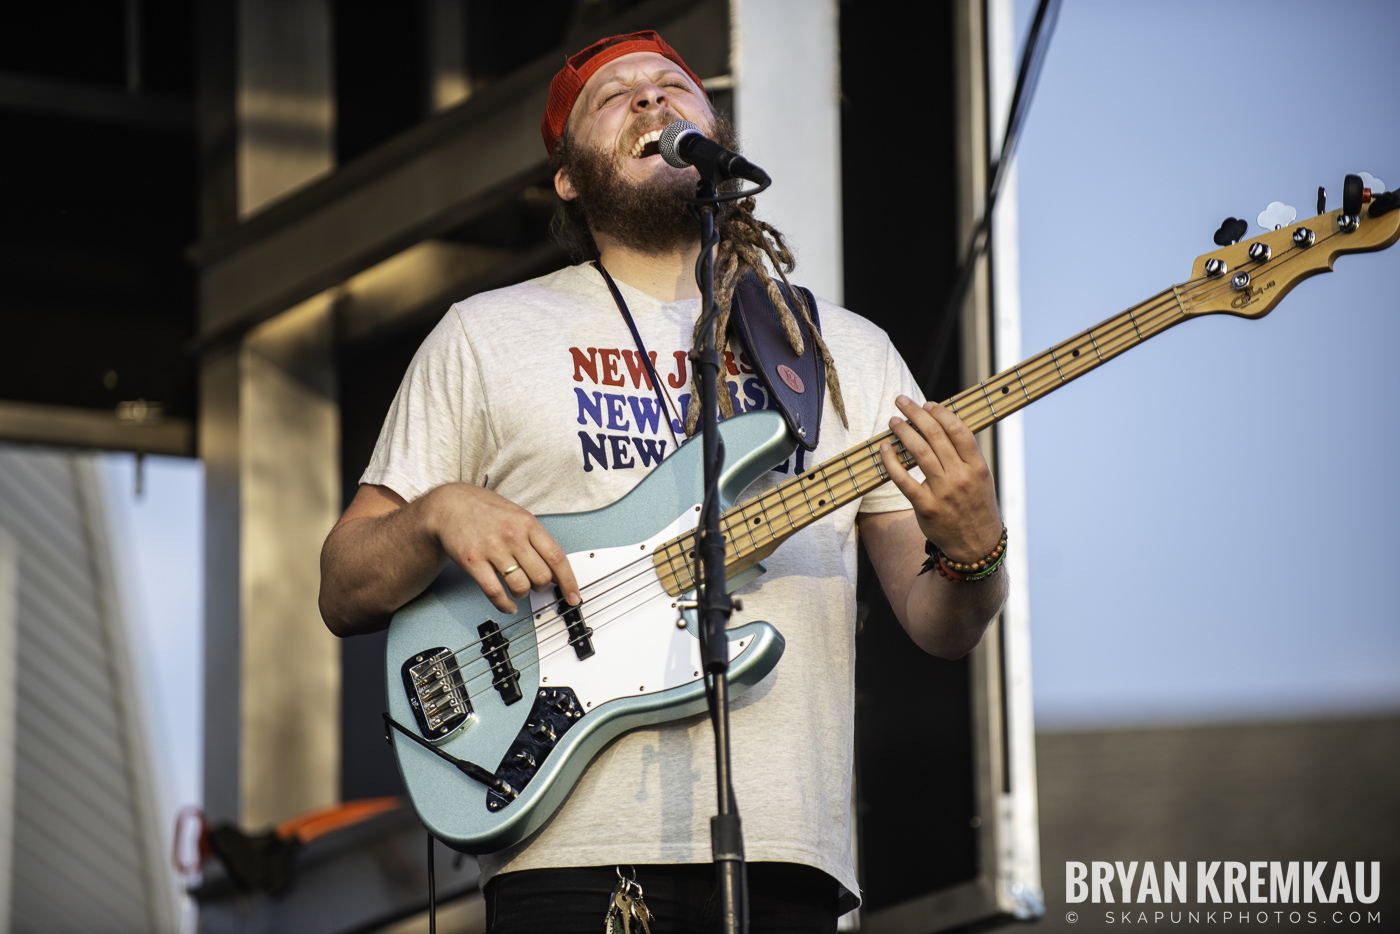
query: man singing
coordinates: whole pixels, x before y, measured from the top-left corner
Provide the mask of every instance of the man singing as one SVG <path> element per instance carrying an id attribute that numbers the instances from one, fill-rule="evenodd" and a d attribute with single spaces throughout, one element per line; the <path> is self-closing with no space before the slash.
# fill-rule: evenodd
<path id="1" fill-rule="evenodd" d="M 542 130 L 561 204 L 556 224 L 561 240 L 587 262 L 455 304 L 420 348 L 405 376 L 355 498 L 323 546 L 321 608 L 328 627 L 341 637 L 383 629 L 395 611 L 427 587 L 450 560 L 461 566 L 504 614 L 534 588 L 558 586 L 570 604 L 581 601 L 574 569 L 535 516 L 592 510 L 617 501 L 694 430 L 693 377 L 686 355 L 701 307 L 694 277 L 700 236 L 682 201 L 694 193 L 697 172 L 670 166 L 656 153 L 659 130 L 681 118 L 733 150 L 735 141 L 695 75 L 658 35 L 644 32 L 602 40 L 570 58 L 553 81 Z M 726 310 L 740 276 L 756 273 L 780 308 L 795 345 L 808 321 L 819 320 L 822 338 L 806 349 L 826 368 L 828 397 L 817 450 L 799 453 L 752 485 L 746 499 L 890 428 L 918 462 L 907 472 L 888 444 L 880 453 L 892 481 L 795 534 L 767 560 L 767 574 L 744 588 L 735 623 L 766 619 L 781 629 L 787 648 L 776 670 L 732 705 L 732 749 L 736 799 L 742 812 L 753 931 L 832 931 L 859 891 L 850 855 L 857 534 L 863 539 L 891 605 L 916 646 L 951 659 L 971 651 L 1005 598 L 1004 533 L 989 470 L 966 426 L 944 408 L 923 401 L 909 371 L 882 330 L 842 308 L 821 301 L 814 313 L 772 288 L 774 272 L 793 268 L 781 234 L 756 218 L 748 200 L 720 212 L 716 299 Z M 708 823 L 715 799 L 711 726 L 697 717 L 627 733 L 600 753 L 554 818 L 528 841 L 480 859 L 492 932 L 599 931 L 620 866 L 643 886 L 654 932 L 709 929 L 717 910 Z M 720 393 L 725 415 L 772 405 L 737 342 L 728 350 Z M 958 574 L 983 560 L 992 574 Z M 658 394 L 646 373 L 645 360 L 654 359 Z"/>

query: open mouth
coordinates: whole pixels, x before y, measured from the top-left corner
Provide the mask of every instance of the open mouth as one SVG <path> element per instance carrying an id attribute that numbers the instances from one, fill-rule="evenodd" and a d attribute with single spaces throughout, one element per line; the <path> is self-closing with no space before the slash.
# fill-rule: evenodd
<path id="1" fill-rule="evenodd" d="M 631 157 L 637 159 L 646 158 L 652 156 L 659 155 L 659 139 L 662 133 L 661 128 L 647 132 L 638 138 L 631 149 Z"/>

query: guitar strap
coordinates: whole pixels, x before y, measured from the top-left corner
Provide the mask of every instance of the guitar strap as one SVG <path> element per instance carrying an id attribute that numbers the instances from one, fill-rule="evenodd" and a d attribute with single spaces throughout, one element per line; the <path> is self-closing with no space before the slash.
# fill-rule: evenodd
<path id="1" fill-rule="evenodd" d="M 802 333 L 804 349 L 800 356 L 794 352 L 783 328 L 778 312 L 755 273 L 747 271 L 735 291 L 731 320 L 738 322 L 738 332 L 760 378 L 785 419 L 792 437 L 807 450 L 814 450 L 818 445 L 825 394 L 825 368 L 816 349 L 815 336 L 800 316 L 795 315 L 798 327 Z M 797 287 L 805 299 L 815 328 L 820 332 L 820 321 L 816 301 L 809 289 Z M 792 308 L 796 308 L 796 300 L 780 282 L 777 287 Z"/>
<path id="2" fill-rule="evenodd" d="M 811 330 L 799 316 L 796 323 L 803 332 L 804 351 L 800 356 L 792 350 L 778 312 L 756 274 L 749 270 L 742 278 L 734 294 L 731 322 L 737 322 L 737 334 L 769 396 L 783 416 L 794 439 L 807 450 L 814 450 L 818 443 L 825 396 L 825 369 L 819 358 Z M 629 328 L 662 412 L 670 414 L 660 381 L 631 314 L 613 279 L 598 261 L 593 263 L 602 275 L 623 318 Z M 806 301 L 814 325 L 821 330 L 816 301 L 810 290 L 798 287 Z M 785 285 L 778 284 L 778 289 L 793 307 L 795 301 Z"/>

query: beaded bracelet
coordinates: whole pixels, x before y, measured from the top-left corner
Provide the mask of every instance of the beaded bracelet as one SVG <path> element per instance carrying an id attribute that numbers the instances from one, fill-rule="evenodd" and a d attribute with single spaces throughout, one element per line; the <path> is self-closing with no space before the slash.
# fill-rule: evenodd
<path id="1" fill-rule="evenodd" d="M 935 569 L 944 578 L 954 583 L 974 582 L 989 577 L 999 569 L 1005 560 L 1007 540 L 1007 530 L 1004 526 L 998 543 L 991 553 L 977 561 L 964 563 L 952 561 L 940 548 L 931 542 L 926 542 L 925 551 L 928 556 L 919 574 Z"/>

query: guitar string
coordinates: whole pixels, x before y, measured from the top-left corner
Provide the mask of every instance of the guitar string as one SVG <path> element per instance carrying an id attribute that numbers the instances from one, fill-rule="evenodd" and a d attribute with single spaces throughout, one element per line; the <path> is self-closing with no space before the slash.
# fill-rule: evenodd
<path id="1" fill-rule="evenodd" d="M 839 494 L 833 490 L 829 478 L 826 482 L 828 493 L 833 498 L 833 508 L 839 508 L 836 504 L 850 495 L 859 494 L 867 481 L 874 479 L 881 484 L 887 477 L 880 459 L 877 445 L 867 442 L 835 458 L 825 466 L 837 468 L 838 473 L 843 468 L 851 478 L 849 489 L 845 489 L 846 483 L 844 478 L 839 485 L 843 488 Z M 1127 334 L 1128 328 L 1124 326 L 1124 319 L 1126 315 L 1127 322 L 1138 334 L 1139 341 L 1147 339 L 1141 335 L 1141 327 L 1135 319 L 1140 310 L 1143 314 L 1142 325 L 1146 325 L 1150 330 L 1160 323 L 1161 316 L 1159 312 L 1163 309 L 1169 309 L 1168 316 L 1177 310 L 1170 308 L 1174 304 L 1175 294 L 1172 300 L 1163 300 L 1154 308 L 1146 308 L 1154 299 L 1143 303 L 1144 308 L 1134 308 L 1107 320 L 1114 325 L 1109 328 L 1102 328 L 1102 323 L 1076 337 L 1089 336 L 1093 341 L 1095 328 L 1100 328 L 1098 336 L 1111 354 L 1116 356 L 1117 345 L 1121 337 Z M 757 504 L 762 505 L 762 500 L 769 499 L 781 492 L 786 493 L 787 486 L 795 482 L 796 478 L 790 481 L 733 511 L 725 518 L 730 520 L 727 531 L 732 531 L 742 525 L 749 533 L 751 541 L 757 545 L 752 529 L 748 525 L 748 513 L 752 511 L 751 507 Z M 1024 384 L 1029 381 L 1038 379 L 1038 371 L 1045 371 L 1049 369 L 1049 365 L 1043 363 L 1027 369 L 1027 373 L 1016 380 Z M 684 553 L 684 548 L 693 541 L 693 532 L 684 537 L 662 546 L 662 551 L 676 551 L 675 545 L 681 545 L 680 551 Z M 871 466 L 861 465 L 861 477 L 857 478 L 850 468 L 853 457 L 872 461 Z M 551 639 L 567 635 L 567 626 L 561 630 L 557 630 L 546 636 L 537 636 L 537 644 L 541 644 Z M 615 601 L 605 607 L 593 609 L 591 613 L 593 622 L 597 622 L 597 615 L 616 605 L 619 601 Z M 540 656 L 540 661 L 553 655 L 555 651 L 562 651 L 573 643 L 573 639 L 569 642 Z M 792 521 L 790 512 L 786 510 L 786 501 L 789 497 L 784 495 L 781 501 L 788 516 L 788 525 L 795 531 L 797 523 Z M 634 575 L 634 577 L 625 579 L 614 584 L 602 593 L 614 590 L 641 575 Z M 986 384 L 980 384 L 961 395 L 975 394 L 979 389 L 986 390 Z M 470 677 L 467 684 L 494 672 L 486 671 Z M 527 632 L 506 641 L 506 646 L 533 633 Z M 809 481 L 819 476 L 820 468 L 808 474 L 803 479 Z M 507 624 L 507 628 L 524 621 L 523 617 Z M 642 591 L 635 591 L 622 597 L 624 599 L 638 595 Z M 1076 343 L 1076 338 L 1071 338 L 1061 344 L 1066 345 Z M 613 619 L 599 623 L 594 629 L 600 629 Z M 610 573 L 615 574 L 619 571 L 625 571 L 630 565 L 626 565 Z M 603 595 L 601 594 L 589 598 L 588 603 L 592 603 Z M 979 404 L 971 408 L 979 412 L 983 406 L 979 399 Z M 810 497 L 804 492 L 804 497 L 807 501 L 808 508 L 811 509 Z M 994 406 L 986 402 L 985 407 L 995 412 Z M 673 554 L 668 558 L 672 564 L 678 556 Z M 564 621 L 559 617 L 550 622 L 559 622 Z M 739 518 L 743 522 L 734 522 L 734 518 Z M 552 609 L 558 610 L 557 601 Z M 546 605 L 539 609 L 545 610 L 550 607 Z M 1080 371 L 1088 371 L 1082 365 Z M 875 477 L 868 476 L 872 470 Z M 640 563 L 643 559 L 638 559 L 634 564 Z M 483 657 L 482 661 L 487 661 L 489 666 L 489 660 Z M 480 696 L 469 693 L 469 697 Z M 1168 289 L 1158 295 L 1165 295 Z M 811 510 L 815 518 L 816 510 Z M 776 534 L 769 533 L 776 539 Z M 655 550 L 652 554 L 654 563 Z M 498 686 L 494 681 L 492 687 Z M 825 505 L 823 500 L 819 505 Z M 1048 354 L 1041 354 L 1042 358 Z M 987 381 L 995 385 L 994 381 Z M 533 665 L 526 665 L 527 669 Z M 1076 377 L 1081 373 L 1076 372 Z M 1130 346 L 1122 350 L 1130 349 Z M 1019 366 L 1013 369 L 1019 370 Z"/>
<path id="2" fill-rule="evenodd" d="M 1081 341 L 1086 335 L 1096 347 L 1097 363 L 1092 357 L 1090 366 L 1078 365 L 1073 378 L 1083 374 L 1155 335 L 1166 327 L 1158 328 L 1165 319 L 1169 321 L 1173 315 L 1182 313 L 1175 290 L 1169 289 L 1157 294 L 1163 299 L 1153 304 L 1157 296 L 1120 313 L 1043 353 L 1041 357 L 1052 356 L 1054 351 Z M 851 480 L 840 480 L 837 489 L 833 489 L 830 480 L 826 479 L 826 486 L 832 501 L 832 510 L 839 507 L 838 503 L 849 495 L 853 498 L 864 491 L 865 483 L 872 480 L 877 481 L 870 486 L 880 485 L 888 478 L 876 444 L 867 442 L 839 455 L 800 478 L 805 481 L 820 479 L 822 469 L 844 471 Z M 1023 388 L 1039 382 L 1039 378 L 1055 365 L 1053 358 L 1049 364 L 1043 363 L 1028 369 L 1024 375 L 1019 372 L 1020 363 L 1004 373 L 1016 374 L 1005 382 L 1022 384 Z M 724 518 L 729 519 L 743 513 L 761 500 L 773 497 L 790 486 L 797 486 L 799 478 L 794 478 L 730 512 Z M 1194 306 L 1224 289 L 1217 288 L 1182 297 L 1182 304 Z M 538 667 L 545 660 L 569 646 L 565 645 L 537 655 L 536 661 L 526 664 L 522 670 Z M 996 409 L 990 401 L 977 400 L 976 404 L 967 406 L 970 414 L 980 414 L 984 408 L 996 415 Z M 642 596 L 650 586 L 632 592 L 623 598 L 640 597 L 645 600 L 654 599 L 658 596 L 669 596 L 663 585 L 661 593 Z M 994 379 L 990 378 L 977 386 L 965 391 L 959 395 L 973 395 L 990 387 L 995 388 L 997 384 Z M 635 611 L 635 608 L 618 616 L 599 622 L 594 630 L 599 630 Z M 692 532 L 687 535 L 662 546 L 662 550 L 668 550 L 694 536 Z M 469 694 L 469 699 L 485 696 L 499 685 L 494 681 L 491 686 L 475 694 Z M 539 645 L 552 638 L 568 634 L 564 629 L 539 638 Z M 786 501 L 792 497 L 784 496 L 783 501 L 790 525 L 794 531 L 797 527 L 786 507 Z M 852 460 L 871 462 L 861 463 L 857 470 L 852 470 Z M 474 681 L 492 672 L 483 672 L 469 680 Z M 729 529 L 737 528 L 740 524 L 731 521 Z M 1125 337 L 1130 341 L 1126 346 L 1119 347 Z M 602 609 L 605 610 L 617 605 L 620 599 Z M 1061 384 L 1070 380 L 1060 376 Z M 1039 399 L 1039 394 L 1025 403 Z M 1286 257 L 1280 257 L 1279 266 Z M 525 632 L 520 638 L 531 634 Z M 1107 357 L 1102 356 L 1104 351 L 1108 353 Z M 754 537 L 750 529 L 751 542 Z M 1188 286 L 1189 282 L 1177 287 Z M 1143 333 L 1144 326 L 1148 333 Z"/>
<path id="3" fill-rule="evenodd" d="M 888 478 L 879 457 L 878 444 L 867 442 L 835 457 L 825 465 L 821 465 L 813 471 L 803 476 L 803 480 L 809 481 L 818 477 L 822 467 L 836 468 L 838 472 L 843 469 L 852 477 L 849 488 L 846 490 L 846 480 L 842 480 L 839 485 L 842 489 L 840 493 L 833 491 L 829 477 L 826 481 L 828 492 L 833 501 L 833 508 L 839 508 L 839 501 L 846 499 L 848 495 L 853 499 L 855 495 L 861 493 L 866 481 L 874 479 L 877 485 Z M 1144 308 L 1134 308 L 1111 318 L 1066 341 L 1049 351 L 1042 354 L 1043 357 L 1053 354 L 1055 349 L 1075 343 L 1077 338 L 1087 335 L 1093 338 L 1094 328 L 1101 328 L 1098 336 L 1112 353 L 1121 336 L 1118 332 L 1126 333 L 1127 328 L 1123 326 L 1123 319 L 1127 314 L 1129 322 L 1139 333 L 1139 340 L 1146 340 L 1141 336 L 1140 328 L 1133 323 L 1134 313 L 1141 311 L 1144 315 L 1143 323 L 1152 328 L 1158 321 L 1161 315 L 1155 314 L 1164 308 L 1169 309 L 1169 314 L 1174 311 L 1171 307 L 1175 302 L 1175 294 L 1171 300 L 1163 300 L 1154 308 L 1146 308 L 1154 299 L 1150 299 L 1143 303 Z M 780 494 L 786 513 L 787 488 L 791 485 L 796 486 L 797 477 L 760 496 L 729 513 L 725 518 L 730 520 L 726 531 L 732 531 L 742 525 L 749 533 L 751 541 L 757 545 L 752 529 L 748 527 L 748 515 L 754 505 L 764 506 L 763 501 L 775 498 Z M 662 546 L 663 553 L 670 551 L 684 552 L 686 546 L 694 542 L 693 533 L 687 533 L 686 535 Z M 1018 380 L 1022 382 L 1037 379 L 1039 371 L 1048 370 L 1051 365 L 1055 365 L 1053 359 L 1050 364 L 1043 363 L 1028 369 L 1025 375 Z M 578 609 L 582 609 L 584 603 L 592 603 L 604 595 L 636 578 L 639 574 L 617 582 L 598 595 L 593 596 L 579 605 Z M 868 459 L 873 462 L 871 466 L 862 466 L 860 479 L 850 472 L 852 458 Z M 568 634 L 566 628 L 542 637 L 537 637 L 537 644 Z M 518 636 L 508 639 L 504 646 L 497 647 L 491 651 L 498 651 L 502 648 L 507 648 L 516 641 L 527 637 L 533 633 L 527 631 Z M 590 610 L 594 623 L 599 613 L 604 612 L 616 605 L 618 600 L 603 607 Z M 565 644 L 540 656 L 540 661 L 549 657 L 557 651 L 562 651 L 573 644 L 573 639 Z M 624 571 L 629 567 L 644 561 L 646 559 L 639 559 L 630 564 L 614 570 L 608 576 Z M 544 611 L 552 609 L 557 612 L 558 608 L 558 600 L 551 605 L 547 604 L 537 609 Z M 467 679 L 467 684 L 493 672 L 487 670 Z M 985 385 L 979 385 L 959 395 L 973 395 L 980 389 L 986 389 Z M 517 625 L 529 617 L 523 616 L 506 624 L 506 628 Z M 788 515 L 789 533 L 796 530 L 797 523 L 792 521 L 790 511 Z M 468 649 L 480 644 L 481 640 L 460 649 L 453 655 L 460 655 Z M 642 591 L 635 591 L 620 598 L 625 599 L 638 595 Z M 674 554 L 668 558 L 669 563 L 674 563 L 679 556 Z M 979 399 L 979 405 L 970 407 L 975 411 L 980 411 L 983 406 Z M 807 502 L 808 508 L 811 509 L 810 498 L 804 491 L 803 495 Z M 896 441 L 891 433 L 887 433 L 880 441 L 886 438 Z M 598 624 L 595 629 L 603 628 L 610 620 Z M 1103 329 L 1103 325 L 1110 322 L 1114 323 L 1111 328 Z M 563 622 L 562 617 L 557 617 L 551 622 Z M 986 407 L 996 411 L 991 405 L 987 403 Z M 1085 367 L 1079 366 L 1080 371 L 1087 371 Z M 489 660 L 483 656 L 482 660 L 489 664 Z M 1158 295 L 1165 295 L 1169 290 L 1165 290 Z M 815 519 L 817 510 L 811 510 Z M 653 563 L 656 551 L 652 551 Z M 874 477 L 868 475 L 873 469 Z M 776 534 L 770 534 L 772 538 L 777 538 Z M 500 686 L 494 682 L 492 687 Z M 536 615 L 533 609 L 530 615 Z M 470 694 L 469 697 L 481 696 Z M 693 584 L 693 578 L 688 584 Z M 732 521 L 737 518 L 740 522 Z M 526 665 L 527 669 L 533 665 Z M 1081 373 L 1076 372 L 1076 377 Z M 681 546 L 678 550 L 677 545 Z"/>
<path id="4" fill-rule="evenodd" d="M 1153 307 L 1148 307 L 1153 299 L 1131 308 L 1059 344 L 1031 359 L 1043 361 L 1019 376 L 1014 375 L 1027 361 L 988 378 L 984 383 L 963 392 L 960 396 L 974 395 L 985 386 L 989 388 L 1035 383 L 1038 391 L 1040 379 L 1048 368 L 1058 366 L 1058 351 L 1071 347 L 1084 337 L 1098 337 L 1115 343 L 1110 349 L 1114 356 L 1132 347 L 1116 348 L 1116 342 L 1124 329 L 1122 325 L 1125 320 L 1132 324 L 1134 315 L 1141 314 L 1135 323 L 1140 327 L 1146 327 L 1153 332 L 1140 338 L 1139 343 L 1167 328 L 1154 330 L 1163 318 L 1156 313 L 1165 307 L 1172 314 L 1176 299 L 1171 288 L 1158 294 L 1164 296 L 1164 301 Z M 1176 287 L 1195 291 L 1182 296 L 1184 302 L 1194 307 L 1222 293 L 1233 290 L 1230 280 L 1220 277 L 1207 280 L 1203 279 L 1191 280 Z M 987 409 L 997 411 L 982 399 L 977 399 L 970 404 L 957 410 L 959 416 L 975 417 Z M 1309 248 L 1295 247 L 1285 254 L 1273 259 L 1271 266 L 1259 269 L 1276 268 L 1296 258 Z M 1075 363 L 1074 378 L 1092 368 Z M 1314 246 L 1324 242 L 1337 234 L 1331 231 L 1318 239 Z M 1008 405 L 1016 404 L 1018 409 L 1033 399 L 1018 404 L 1008 398 Z M 1098 330 L 1112 321 L 1115 327 L 1105 331 Z M 1195 283 L 1206 283 L 1208 288 L 1201 290 Z M 1060 383 L 1069 382 L 1068 378 L 1060 377 Z M 1010 376 L 1005 380 L 997 380 L 1002 375 Z"/>
<path id="5" fill-rule="evenodd" d="M 843 469 L 851 479 L 848 481 L 844 479 L 840 481 L 838 489 L 833 489 L 829 480 L 826 485 L 834 503 L 860 493 L 869 481 L 876 481 L 872 486 L 883 482 L 887 477 L 877 451 L 867 444 L 859 446 L 831 460 L 826 466 L 835 468 L 839 472 Z M 1128 331 L 1128 327 L 1121 327 L 1121 321 L 1115 329 L 1103 331 L 1098 335 L 1111 352 L 1115 349 L 1116 344 L 1120 337 Z M 573 644 L 569 643 L 539 654 L 536 661 L 525 664 L 520 670 L 528 670 L 541 664 L 545 660 Z M 593 612 L 593 620 L 599 624 L 593 628 L 597 631 L 623 617 L 619 616 L 597 622 L 598 614 L 617 605 L 620 600 Z M 1163 302 L 1156 311 L 1159 313 L 1144 317 L 1143 323 L 1150 328 L 1161 321 L 1160 311 L 1170 307 L 1170 303 Z M 538 645 L 567 634 L 567 629 L 561 629 L 544 636 L 538 636 Z M 504 682 L 493 682 L 492 685 L 476 693 L 468 693 L 469 700 L 484 696 Z M 649 586 L 624 595 L 623 599 L 641 597 Z M 471 677 L 466 683 L 471 683 L 494 672 L 485 671 Z M 753 505 L 756 499 L 733 511 L 727 515 L 731 516 Z M 857 472 L 851 469 L 853 460 L 861 463 Z M 509 640 L 512 642 L 532 634 L 528 632 Z M 811 474 L 804 475 L 804 479 L 811 479 L 818 473 L 815 469 Z M 662 594 L 657 592 L 642 599 L 654 599 Z M 614 589 L 627 581 L 622 581 L 609 589 Z M 557 617 L 550 622 L 562 622 L 562 618 Z M 775 493 L 776 489 L 768 492 L 767 497 Z M 789 484 L 797 482 L 794 480 L 786 482 Z M 796 523 L 789 521 L 794 528 Z M 662 592 L 669 596 L 663 587 Z M 625 570 L 626 566 L 617 570 Z M 658 579 L 655 583 L 661 583 Z"/>
<path id="6" fill-rule="evenodd" d="M 797 488 L 799 478 L 794 478 L 726 513 L 725 517 L 730 526 L 722 531 L 733 531 L 743 526 L 753 540 L 752 532 L 747 526 L 756 505 L 761 513 L 773 505 L 772 500 L 786 498 L 790 492 L 789 487 Z M 819 476 L 823 467 L 843 470 L 850 458 L 865 456 L 868 449 L 875 448 L 873 442 L 867 441 L 802 475 L 801 480 L 810 481 Z M 694 542 L 694 532 L 686 532 L 683 536 L 670 540 L 658 550 L 676 552 L 667 558 L 673 564 Z M 573 609 L 583 610 L 590 604 L 635 577 L 616 582 L 597 594 L 591 595 Z M 584 587 L 591 586 L 632 566 L 646 562 L 650 558 L 654 565 L 655 550 L 646 558 L 642 558 L 609 572 L 605 577 L 588 583 Z M 559 612 L 561 601 L 557 600 L 531 610 L 530 616 L 542 611 Z M 478 639 L 459 648 L 454 654 L 461 654 L 480 645 L 482 640 Z M 505 629 L 525 620 L 526 614 L 504 624 Z M 874 440 L 894 439 L 892 434 L 888 432 Z M 1035 370 L 1028 370 L 1026 379 L 1035 379 Z M 1104 340 L 1114 339 L 1104 334 Z M 1048 369 L 1042 365 L 1035 369 Z M 829 478 L 826 485 L 830 488 Z"/>
<path id="7" fill-rule="evenodd" d="M 1031 359 L 1043 361 L 1029 367 L 1023 375 L 1019 369 L 1027 360 L 991 377 L 976 386 L 963 391 L 959 396 L 975 396 L 980 390 L 985 397 L 987 388 L 996 388 L 998 384 L 995 378 L 1004 374 L 1015 374 L 1013 378 L 1004 381 L 1002 385 L 1020 384 L 1024 391 L 1033 383 L 1037 383 L 1052 368 L 1060 368 L 1056 352 L 1069 347 L 1087 336 L 1095 347 L 1097 362 L 1091 357 L 1091 366 L 1078 365 L 1073 378 L 1077 377 L 1160 332 L 1152 329 L 1162 322 L 1161 312 L 1165 310 L 1167 319 L 1178 312 L 1184 314 L 1178 304 L 1177 288 L 1197 288 L 1197 283 L 1207 283 L 1214 288 L 1182 297 L 1182 302 L 1194 306 L 1232 287 L 1223 277 L 1210 279 L 1199 277 L 1162 291 L 1137 306 L 1133 306 L 1054 346 Z M 790 487 L 800 488 L 799 480 L 809 481 L 818 477 L 822 469 L 839 466 L 849 473 L 851 457 L 872 458 L 875 462 L 871 468 L 862 467 L 862 475 L 872 468 L 879 478 L 877 485 L 887 479 L 878 451 L 878 442 L 894 439 L 892 433 L 887 433 L 879 438 L 867 442 L 837 456 L 800 478 L 793 478 L 740 506 L 729 511 L 724 518 L 729 521 L 724 531 L 733 531 L 741 527 L 749 532 L 750 538 L 754 542 L 753 531 L 748 526 L 749 513 L 755 505 L 764 505 L 764 501 L 777 498 L 783 503 L 785 511 Z M 683 553 L 688 545 L 694 541 L 694 532 L 689 532 L 662 545 L 659 550 L 663 553 L 674 550 Z M 963 408 L 969 417 L 980 414 L 984 408 L 996 415 L 995 405 L 987 399 L 976 399 Z M 618 582 L 573 608 L 581 611 L 585 603 L 596 600 L 641 575 L 644 571 Z M 1274 261 L 1273 268 L 1278 268 L 1301 254 L 1308 248 L 1296 247 Z M 1137 340 L 1120 349 L 1117 345 L 1122 337 L 1126 335 L 1129 329 L 1136 332 Z M 529 613 L 507 623 L 503 628 L 508 629 L 526 620 L 538 611 L 534 610 Z M 491 651 L 497 651 L 533 634 L 527 632 L 507 640 L 505 644 Z M 864 481 L 856 480 L 852 474 L 851 489 L 847 492 L 860 494 Z M 538 608 L 539 612 L 557 611 L 561 601 L 557 600 Z M 480 644 L 483 640 L 478 639 L 453 653 L 455 657 Z M 611 572 L 609 576 L 646 561 L 646 558 L 641 558 Z M 618 604 L 618 600 L 607 605 L 590 611 L 594 617 Z M 1016 404 L 1017 409 L 1039 398 L 1039 395 L 1018 404 L 1014 397 L 1008 400 L 1008 404 Z M 541 660 L 572 645 L 572 641 L 541 656 Z M 567 627 L 563 630 L 541 638 L 539 642 L 561 635 L 567 635 Z M 788 535 L 797 530 L 797 525 L 788 513 L 789 529 Z M 1314 244 L 1314 247 L 1337 234 L 1329 231 Z M 832 494 L 833 503 L 831 511 L 840 507 L 837 502 L 843 495 Z M 1108 358 L 1103 357 L 1103 348 L 1098 345 L 1098 340 L 1102 340 L 1110 353 Z M 1059 377 L 1060 385 L 1071 380 L 1061 373 Z M 484 672 L 472 677 L 469 681 L 477 680 L 491 672 Z M 620 600 L 641 594 L 639 590 L 623 596 Z M 667 562 L 674 562 L 679 555 L 667 557 Z M 1151 333 L 1144 335 L 1141 330 L 1145 325 Z M 655 565 L 655 551 L 648 554 Z M 595 629 L 601 628 L 613 619 L 599 624 Z M 832 484 L 828 478 L 826 484 L 830 493 Z M 764 512 L 773 504 L 769 503 L 759 512 Z M 778 535 L 770 533 L 769 538 L 776 539 Z M 674 577 L 680 577 L 673 568 L 672 573 Z M 810 510 L 810 499 L 804 494 Z M 742 518 L 743 522 L 735 522 L 735 518 Z M 556 617 L 556 621 L 563 621 L 563 617 Z M 959 397 L 955 396 L 949 402 L 953 402 Z M 690 585 L 694 583 L 692 574 Z M 816 511 L 812 510 L 815 520 Z M 488 661 L 483 655 L 482 661 Z M 843 479 L 841 486 L 846 485 Z"/>

